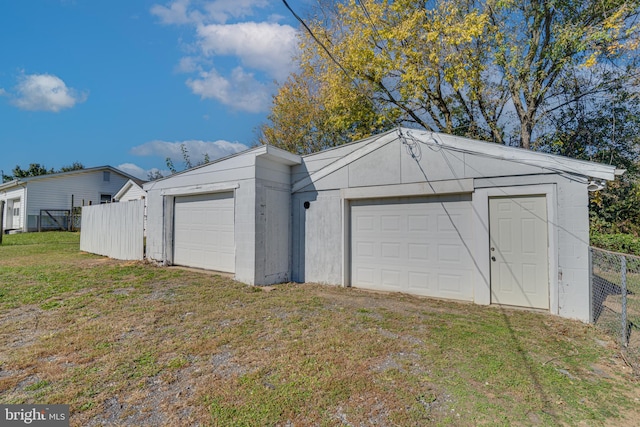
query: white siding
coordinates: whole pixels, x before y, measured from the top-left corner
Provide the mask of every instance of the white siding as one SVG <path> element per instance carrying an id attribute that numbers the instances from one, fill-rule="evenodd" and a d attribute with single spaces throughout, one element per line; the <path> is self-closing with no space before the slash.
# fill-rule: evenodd
<path id="1" fill-rule="evenodd" d="M 30 231 L 37 231 L 37 224 L 35 220 L 40 213 L 40 209 L 70 210 L 72 194 L 74 199 L 74 206 L 91 205 L 99 205 L 101 194 L 109 194 L 112 198 L 129 179 L 110 170 L 110 181 L 103 181 L 103 169 L 81 173 L 58 176 L 53 175 L 44 179 L 32 180 L 27 183 L 28 195 L 25 213 L 30 221 L 28 225 Z"/>
<path id="2" fill-rule="evenodd" d="M 10 224 L 12 229 L 24 229 L 25 208 L 24 203 L 26 191 L 25 188 L 19 188 L 0 192 L 0 199 L 5 201 L 5 209 L 3 217 L 3 229 L 8 229 Z M 18 225 L 13 220 L 13 200 L 20 200 L 20 217 Z"/>
<path id="3" fill-rule="evenodd" d="M 120 197 L 119 202 L 124 202 L 133 200 L 137 200 L 145 198 L 146 193 L 143 189 L 136 185 L 133 185 Z"/>
<path id="4" fill-rule="evenodd" d="M 259 157 L 256 163 L 256 184 L 255 241 L 255 284 L 262 285 L 284 282 L 290 280 L 290 257 L 289 253 L 290 241 L 290 166 Z"/>
<path id="5" fill-rule="evenodd" d="M 80 248 L 83 251 L 104 255 L 112 258 L 126 260 L 141 260 L 144 256 L 143 226 L 144 206 L 144 199 L 125 203 L 116 203 L 82 207 L 82 214 Z"/>
<path id="6" fill-rule="evenodd" d="M 558 288 L 558 314 L 564 317 L 578 319 L 586 322 L 590 321 L 589 256 L 588 248 L 589 242 L 588 193 L 586 189 L 587 184 L 564 179 L 558 182 L 558 205 L 562 207 L 558 209 L 558 272 L 557 276 Z"/>
<path id="7" fill-rule="evenodd" d="M 292 266 L 293 280 L 301 282 L 313 282 L 329 284 L 342 284 L 342 240 L 343 236 L 342 211 L 342 203 L 339 191 L 325 191 L 318 193 L 295 193 L 292 198 L 293 224 L 292 254 L 293 258 Z M 309 202 L 308 208 L 304 208 L 305 202 Z"/>

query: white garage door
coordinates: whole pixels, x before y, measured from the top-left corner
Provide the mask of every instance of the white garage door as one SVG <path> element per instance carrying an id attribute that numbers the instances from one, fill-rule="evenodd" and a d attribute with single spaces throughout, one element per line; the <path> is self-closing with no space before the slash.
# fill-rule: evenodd
<path id="1" fill-rule="evenodd" d="M 174 209 L 174 264 L 226 272 L 235 272 L 234 204 L 233 192 L 176 197 Z"/>
<path id="2" fill-rule="evenodd" d="M 427 296 L 465 300 L 473 300 L 472 268 L 473 264 L 469 251 L 472 246 L 471 211 L 471 195 L 458 196 L 385 199 L 353 201 L 351 205 L 351 286 L 378 290 L 403 292 Z"/>

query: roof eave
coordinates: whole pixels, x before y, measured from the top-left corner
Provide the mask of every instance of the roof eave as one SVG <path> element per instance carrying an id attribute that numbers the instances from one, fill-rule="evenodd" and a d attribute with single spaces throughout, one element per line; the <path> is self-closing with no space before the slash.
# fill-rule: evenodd
<path id="1" fill-rule="evenodd" d="M 476 140 L 445 134 L 407 129 L 402 129 L 405 133 L 413 138 L 419 138 L 422 143 L 468 152 L 479 155 L 483 155 L 555 171 L 568 173 L 596 179 L 611 181 L 615 179 L 617 169 L 615 166 L 580 160 L 552 154 L 543 153 Z"/>
<path id="2" fill-rule="evenodd" d="M 302 163 L 302 158 L 301 156 L 276 147 L 271 145 L 263 145 L 256 150 L 256 156 L 268 158 L 276 162 L 284 164 L 290 166 L 298 165 Z"/>

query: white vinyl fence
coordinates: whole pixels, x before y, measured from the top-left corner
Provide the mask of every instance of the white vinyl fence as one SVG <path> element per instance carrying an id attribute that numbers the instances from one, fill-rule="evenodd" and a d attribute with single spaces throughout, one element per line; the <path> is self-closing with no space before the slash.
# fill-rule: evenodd
<path id="1" fill-rule="evenodd" d="M 123 260 L 142 260 L 144 256 L 144 199 L 124 202 L 82 207 L 80 250 Z"/>

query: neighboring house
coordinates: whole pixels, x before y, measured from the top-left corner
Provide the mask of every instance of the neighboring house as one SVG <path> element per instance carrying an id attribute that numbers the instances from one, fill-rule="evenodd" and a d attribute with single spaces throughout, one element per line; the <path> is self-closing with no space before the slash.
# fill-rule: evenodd
<path id="1" fill-rule="evenodd" d="M 132 180 L 138 184 L 144 182 L 110 166 L 104 166 L 66 172 L 16 179 L 0 185 L 0 199 L 5 201 L 4 224 L 4 230 L 37 231 L 39 227 L 46 228 L 53 226 L 63 225 L 65 211 L 71 211 L 73 202 L 73 207 L 111 202 L 113 197 L 128 180 Z"/>
<path id="2" fill-rule="evenodd" d="M 148 206 L 147 258 L 169 265 L 181 265 L 234 273 L 236 279 L 249 284 L 263 285 L 287 281 L 315 282 L 475 302 L 479 304 L 499 304 L 544 310 L 565 317 L 590 321 L 588 187 L 593 188 L 623 172 L 614 167 L 425 131 L 401 129 L 303 157 L 266 145 L 144 185 Z"/>
<path id="3" fill-rule="evenodd" d="M 113 197 L 113 200 L 117 202 L 123 202 L 133 200 L 146 199 L 146 193 L 140 184 L 138 184 L 142 181 L 137 180 L 137 182 L 130 178 L 120 189 Z"/>
<path id="4" fill-rule="evenodd" d="M 113 200 L 117 202 L 125 202 L 135 200 L 144 200 L 144 218 L 143 223 L 144 235 L 146 235 L 146 219 L 147 215 L 146 196 L 146 192 L 139 183 L 140 181 L 137 182 L 131 179 L 126 182 L 122 188 L 114 195 Z"/>

